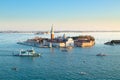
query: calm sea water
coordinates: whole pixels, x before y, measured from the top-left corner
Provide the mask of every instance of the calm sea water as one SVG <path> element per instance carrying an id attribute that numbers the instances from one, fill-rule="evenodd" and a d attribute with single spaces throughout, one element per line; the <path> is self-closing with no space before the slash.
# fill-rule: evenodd
<path id="1" fill-rule="evenodd" d="M 36 36 L 47 37 L 49 37 L 49 35 L 42 35 L 26 34 L 14 33 L 9 34 L 5 33 L 0 33 L 0 80 L 120 80 L 120 47 L 119 45 L 115 46 L 110 46 L 104 45 L 104 42 L 109 41 L 113 39 L 119 39 L 120 41 L 120 32 L 106 32 L 102 33 L 98 32 L 94 33 L 66 33 L 67 36 L 84 35 L 91 35 L 95 37 L 96 41 L 96 45 L 90 48 L 74 48 L 70 50 L 67 52 L 62 52 L 60 48 L 34 48 L 38 53 L 42 53 L 42 57 L 33 57 L 35 58 L 29 57 L 18 57 L 12 56 L 13 51 L 14 52 L 19 53 L 17 52 L 21 49 L 31 49 L 31 47 L 30 46 L 20 45 L 16 44 L 17 41 L 23 41 L 27 39 L 32 38 Z M 101 52 L 107 54 L 107 56 L 101 57 L 95 55 Z M 54 36 L 60 36 L 64 33 L 58 33 Z M 82 72 L 84 72 L 87 74 L 83 75 L 79 74 Z M 15 66 L 18 69 L 16 70 L 12 70 Z"/>

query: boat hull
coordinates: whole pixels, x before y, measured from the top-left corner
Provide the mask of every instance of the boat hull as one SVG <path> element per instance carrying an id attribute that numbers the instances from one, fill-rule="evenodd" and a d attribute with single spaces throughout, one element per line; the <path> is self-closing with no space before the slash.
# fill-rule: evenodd
<path id="1" fill-rule="evenodd" d="M 23 55 L 22 55 L 17 54 L 12 56 L 16 56 L 25 57 L 37 57 L 42 56 L 40 54 L 36 54 L 30 55 Z"/>

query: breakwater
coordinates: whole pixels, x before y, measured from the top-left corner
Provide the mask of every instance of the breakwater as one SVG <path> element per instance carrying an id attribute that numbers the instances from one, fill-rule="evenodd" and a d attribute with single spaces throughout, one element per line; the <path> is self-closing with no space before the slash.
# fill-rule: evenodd
<path id="1" fill-rule="evenodd" d="M 120 40 L 112 40 L 109 42 L 103 43 L 106 45 L 120 45 Z"/>

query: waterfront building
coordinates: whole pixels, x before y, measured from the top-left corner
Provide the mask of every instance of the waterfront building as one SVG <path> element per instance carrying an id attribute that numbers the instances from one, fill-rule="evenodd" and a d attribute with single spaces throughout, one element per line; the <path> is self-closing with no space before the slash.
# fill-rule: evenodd
<path id="1" fill-rule="evenodd" d="M 49 44 L 48 40 L 43 40 L 43 46 L 48 46 Z"/>
<path id="2" fill-rule="evenodd" d="M 52 41 L 52 46 L 55 47 L 74 47 L 74 40 L 72 38 L 68 38 L 64 39 L 57 38 Z"/>
<path id="3" fill-rule="evenodd" d="M 65 42 L 61 41 L 60 42 L 54 41 L 52 44 L 53 47 L 65 47 Z"/>
<path id="4" fill-rule="evenodd" d="M 90 47 L 94 45 L 95 43 L 95 39 L 91 36 L 79 36 L 75 38 L 74 41 L 76 47 Z"/>
<path id="5" fill-rule="evenodd" d="M 86 40 L 77 40 L 79 41 L 75 41 L 75 46 L 78 47 L 90 47 L 94 45 L 96 43 L 94 41 Z"/>
<path id="6" fill-rule="evenodd" d="M 65 42 L 65 47 L 74 47 L 74 40 L 71 38 L 67 38 Z"/>

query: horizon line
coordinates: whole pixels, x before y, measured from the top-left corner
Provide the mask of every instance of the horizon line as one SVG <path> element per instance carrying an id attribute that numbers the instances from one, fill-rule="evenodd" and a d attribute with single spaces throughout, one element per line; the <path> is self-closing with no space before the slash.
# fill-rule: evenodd
<path id="1" fill-rule="evenodd" d="M 53 31 L 56 32 L 120 32 L 120 30 L 55 30 L 57 31 Z M 1 30 L 0 33 L 9 32 L 13 33 L 11 32 L 16 33 L 14 32 L 18 33 L 17 32 L 19 33 L 22 32 L 20 33 L 25 32 L 51 32 L 48 30 L 41 30 L 29 31 L 24 31 L 20 30 L 22 31 L 18 30 Z"/>

